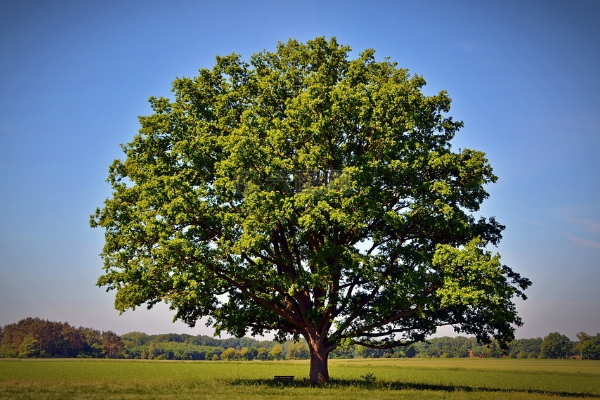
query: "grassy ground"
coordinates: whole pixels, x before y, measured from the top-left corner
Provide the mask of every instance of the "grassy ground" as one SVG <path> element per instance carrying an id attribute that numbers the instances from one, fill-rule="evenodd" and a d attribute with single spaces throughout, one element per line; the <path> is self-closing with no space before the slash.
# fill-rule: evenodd
<path id="1" fill-rule="evenodd" d="M 311 387 L 301 379 L 308 374 L 308 361 L 264 362 L 198 362 L 111 360 L 0 360 L 0 399 L 260 399 L 372 399 L 525 399 L 600 398 L 600 362 L 575 360 L 540 360 L 402 359 L 330 360 L 331 383 L 325 387 Z M 273 375 L 296 375 L 296 381 L 291 384 L 275 384 L 272 380 Z M 366 375 L 374 376 L 375 380 L 364 379 Z"/>

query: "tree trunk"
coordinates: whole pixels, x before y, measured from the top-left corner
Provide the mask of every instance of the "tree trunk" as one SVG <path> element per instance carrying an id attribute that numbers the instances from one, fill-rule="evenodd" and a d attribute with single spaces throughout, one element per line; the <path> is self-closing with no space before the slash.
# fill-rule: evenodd
<path id="1" fill-rule="evenodd" d="M 307 341 L 309 346 L 311 359 L 310 366 L 310 372 L 309 379 L 311 384 L 314 385 L 326 383 L 329 381 L 328 364 L 328 356 L 331 350 L 330 346 L 324 339 L 316 339 L 310 336 Z"/>

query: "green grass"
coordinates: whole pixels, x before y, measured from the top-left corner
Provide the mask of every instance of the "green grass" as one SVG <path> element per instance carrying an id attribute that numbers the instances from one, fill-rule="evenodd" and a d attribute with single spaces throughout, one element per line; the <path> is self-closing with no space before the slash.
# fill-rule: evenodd
<path id="1" fill-rule="evenodd" d="M 308 374 L 308 361 L 262 362 L 192 362 L 124 360 L 0 360 L 0 399 L 253 399 L 369 399 L 527 399 L 600 398 L 600 362 L 576 360 L 530 360 L 414 359 L 367 359 L 363 360 L 330 360 L 331 383 L 325 387 L 311 387 L 301 379 Z M 296 375 L 294 384 L 275 384 L 272 380 L 273 375 Z M 376 378 L 374 382 L 367 382 L 363 377 L 370 373 Z"/>

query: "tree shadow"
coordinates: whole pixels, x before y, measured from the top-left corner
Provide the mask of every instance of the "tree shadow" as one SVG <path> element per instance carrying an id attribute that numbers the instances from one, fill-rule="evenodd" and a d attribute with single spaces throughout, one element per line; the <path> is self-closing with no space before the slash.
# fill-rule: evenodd
<path id="1" fill-rule="evenodd" d="M 264 386 L 276 388 L 283 388 L 287 387 L 302 388 L 307 387 L 327 389 L 350 387 L 365 389 L 380 390 L 422 390 L 452 392 L 486 392 L 539 394 L 553 396 L 557 396 L 579 398 L 600 398 L 600 394 L 596 394 L 587 392 L 574 392 L 528 389 L 513 389 L 482 387 L 475 387 L 460 385 L 451 385 L 420 383 L 406 383 L 394 381 L 384 381 L 378 380 L 374 382 L 370 382 L 363 380 L 341 379 L 331 379 L 328 384 L 320 385 L 312 385 L 305 379 L 283 382 L 278 382 L 268 379 L 239 379 L 228 383 L 232 385 Z"/>

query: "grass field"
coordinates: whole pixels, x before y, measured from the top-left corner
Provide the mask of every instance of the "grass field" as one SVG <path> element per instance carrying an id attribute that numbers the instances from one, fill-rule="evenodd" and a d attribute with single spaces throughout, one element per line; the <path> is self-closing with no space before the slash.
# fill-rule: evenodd
<path id="1" fill-rule="evenodd" d="M 523 399 L 600 398 L 600 362 L 576 360 L 442 359 L 386 359 L 330 360 L 331 383 L 324 387 L 311 387 L 301 379 L 308 374 L 308 361 L 257 362 L 201 362 L 122 360 L 0 360 L 0 399 L 261 399 L 369 399 Z M 272 381 L 273 375 L 296 375 L 296 381 L 291 384 L 277 384 Z M 370 374 L 376 379 L 370 382 L 364 377 Z"/>

